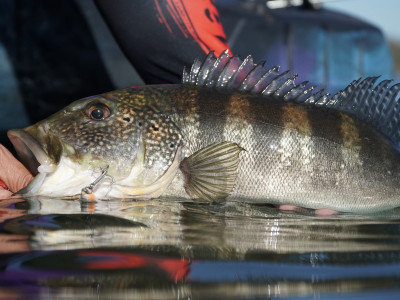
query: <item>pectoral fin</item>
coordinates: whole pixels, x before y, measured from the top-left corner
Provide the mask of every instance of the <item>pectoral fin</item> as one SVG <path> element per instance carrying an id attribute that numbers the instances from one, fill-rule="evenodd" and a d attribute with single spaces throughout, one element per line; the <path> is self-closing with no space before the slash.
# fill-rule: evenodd
<path id="1" fill-rule="evenodd" d="M 235 143 L 225 141 L 220 143 L 213 144 L 201 149 L 182 161 L 180 167 L 185 176 L 185 189 L 191 198 L 199 198 L 204 200 L 211 201 L 227 197 L 231 192 L 234 187 L 237 174 L 237 169 L 239 162 L 239 153 L 244 149 Z"/>

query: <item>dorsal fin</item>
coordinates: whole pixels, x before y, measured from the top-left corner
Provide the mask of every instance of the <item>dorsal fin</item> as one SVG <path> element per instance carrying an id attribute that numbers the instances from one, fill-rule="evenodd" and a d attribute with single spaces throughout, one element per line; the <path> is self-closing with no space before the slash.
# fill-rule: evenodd
<path id="1" fill-rule="evenodd" d="M 400 82 L 390 86 L 392 80 L 383 80 L 374 87 L 378 77 L 368 77 L 362 80 L 361 78 L 350 83 L 345 89 L 338 92 L 332 97 L 322 90 L 313 93 L 314 87 L 307 87 L 308 82 L 295 84 L 296 75 L 292 75 L 289 71 L 279 72 L 279 67 L 264 69 L 264 63 L 254 64 L 251 55 L 242 61 L 238 56 L 230 57 L 227 50 L 217 58 L 211 51 L 204 61 L 195 60 L 189 73 L 184 69 L 182 83 L 191 85 L 204 86 L 212 88 L 234 90 L 271 96 L 276 99 L 281 99 L 285 101 L 330 108 L 353 115 L 362 120 L 369 123 L 390 139 L 400 150 L 400 115 L 399 100 Z"/>

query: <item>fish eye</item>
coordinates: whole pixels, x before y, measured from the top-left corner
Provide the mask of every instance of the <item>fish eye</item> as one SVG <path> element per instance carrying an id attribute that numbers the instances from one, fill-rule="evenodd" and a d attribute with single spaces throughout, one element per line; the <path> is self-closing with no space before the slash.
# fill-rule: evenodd
<path id="1" fill-rule="evenodd" d="M 111 113 L 109 108 L 105 105 L 101 103 L 95 103 L 97 104 L 92 104 L 86 111 L 87 116 L 91 119 L 94 120 L 103 120 L 107 118 L 108 118 Z"/>

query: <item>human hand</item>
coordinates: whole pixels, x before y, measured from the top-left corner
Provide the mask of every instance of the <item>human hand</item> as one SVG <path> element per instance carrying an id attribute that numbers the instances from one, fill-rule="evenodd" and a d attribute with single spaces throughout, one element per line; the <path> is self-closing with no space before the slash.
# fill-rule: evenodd
<path id="1" fill-rule="evenodd" d="M 4 146 L 0 144 L 0 182 L 2 181 L 8 188 L 8 190 L 1 185 L 0 186 L 0 199 L 5 199 L 10 197 L 14 193 L 18 191 L 24 187 L 32 180 L 33 176 Z"/>
<path id="2" fill-rule="evenodd" d="M 16 227 L 12 223 L 6 223 L 7 220 L 15 219 L 23 217 L 27 214 L 25 209 L 19 209 L 12 205 L 24 201 L 21 199 L 5 199 L 0 201 L 0 224 L 3 224 L 3 229 L 0 233 L 0 254 L 5 253 L 12 253 L 31 250 L 29 243 L 29 235 L 21 233 L 15 232 L 12 229 Z M 4 299 L 0 295 L 0 299 Z"/>

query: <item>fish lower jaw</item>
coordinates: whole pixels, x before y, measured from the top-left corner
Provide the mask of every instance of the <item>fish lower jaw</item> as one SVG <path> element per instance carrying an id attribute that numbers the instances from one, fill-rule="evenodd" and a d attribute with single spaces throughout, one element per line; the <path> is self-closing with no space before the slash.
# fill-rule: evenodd
<path id="1" fill-rule="evenodd" d="M 33 196 L 37 194 L 45 181 L 48 174 L 53 173 L 56 168 L 56 166 L 52 164 L 41 164 L 37 169 L 38 173 L 30 183 L 24 188 L 17 193 L 18 194 L 26 196 Z"/>
<path id="2" fill-rule="evenodd" d="M 54 164 L 44 164 L 40 165 L 37 169 L 39 173 L 51 173 L 55 171 L 56 167 Z"/>
<path id="3" fill-rule="evenodd" d="M 125 178 L 118 177 L 114 172 L 108 173 L 100 181 L 96 181 L 101 177 L 102 168 L 106 167 L 106 164 L 100 166 L 100 162 L 96 162 L 96 167 L 93 166 L 93 161 L 88 159 L 91 163 L 75 161 L 65 156 L 61 157 L 57 165 L 51 164 L 41 164 L 38 168 L 39 172 L 27 187 L 18 193 L 24 196 L 37 196 L 69 198 L 74 197 L 79 198 L 83 189 L 93 185 L 93 195 L 95 199 L 116 198 L 148 199 L 159 197 L 171 183 L 178 172 L 181 156 L 181 149 L 179 148 L 172 163 L 166 171 L 156 179 L 148 183 L 142 180 L 138 180 L 142 169 L 135 165 L 132 169 L 131 173 Z"/>
<path id="4" fill-rule="evenodd" d="M 41 164 L 38 168 L 38 173 L 32 181 L 22 190 L 17 193 L 23 196 L 34 196 L 57 197 L 68 197 L 80 195 L 82 188 L 88 185 L 96 179 L 96 173 L 93 168 L 83 167 L 78 163 L 73 161 L 66 157 L 62 157 L 57 165 L 53 164 Z"/>

